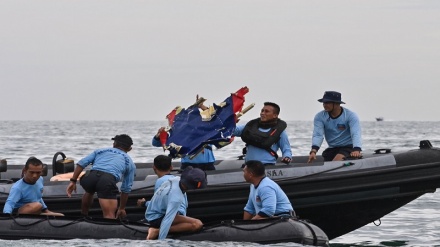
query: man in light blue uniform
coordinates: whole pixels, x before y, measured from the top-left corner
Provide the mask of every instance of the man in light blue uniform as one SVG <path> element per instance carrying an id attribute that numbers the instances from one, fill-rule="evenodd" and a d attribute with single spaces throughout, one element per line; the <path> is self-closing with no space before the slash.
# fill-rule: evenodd
<path id="1" fill-rule="evenodd" d="M 76 183 L 79 176 L 83 169 L 93 163 L 92 169 L 81 177 L 80 183 L 86 192 L 84 194 L 82 198 L 82 214 L 87 215 L 92 202 L 95 191 L 97 194 L 104 218 L 122 218 L 126 216 L 125 207 L 134 179 L 136 167 L 131 158 L 127 153 L 132 149 L 133 142 L 130 136 L 124 134 L 114 136 L 113 148 L 104 148 L 98 149 L 79 161 L 76 166 L 74 173 L 66 190 L 68 196 L 71 197 L 72 191 L 76 191 Z M 119 209 L 117 197 L 120 192 L 116 183 L 122 180 Z"/>
<path id="2" fill-rule="evenodd" d="M 244 209 L 243 220 L 255 220 L 269 218 L 277 216 L 293 216 L 294 214 L 293 208 L 287 196 L 277 183 L 265 176 L 265 167 L 262 162 L 255 160 L 250 160 L 245 163 L 243 171 L 243 176 L 246 182 L 250 183 L 250 191 L 248 201 Z"/>
<path id="3" fill-rule="evenodd" d="M 281 150 L 283 158 L 280 160 L 284 163 L 289 164 L 292 158 L 292 152 L 288 136 L 285 130 L 287 125 L 284 121 L 278 118 L 280 112 L 280 108 L 277 104 L 270 102 L 265 102 L 260 114 L 260 118 L 249 121 L 246 125 L 237 126 L 233 134 L 235 136 L 241 136 L 242 141 L 246 143 L 246 150 L 245 161 L 252 160 L 259 160 L 265 165 L 274 165 L 277 161 L 278 156 L 277 151 Z"/>
<path id="4" fill-rule="evenodd" d="M 186 232 L 194 232 L 200 230 L 204 224 L 200 220 L 186 216 L 179 215 L 178 212 L 180 206 L 184 200 L 184 194 L 187 190 L 196 189 L 201 189 L 207 187 L 206 173 L 200 169 L 196 168 L 188 167 L 182 172 L 181 177 L 171 178 L 163 183 L 154 194 L 147 208 L 145 216 L 150 225 L 150 226 L 146 240 L 161 239 L 165 239 L 169 233 Z"/>
<path id="5" fill-rule="evenodd" d="M 322 99 L 317 100 L 323 103 L 324 110 L 316 114 L 314 120 L 314 127 L 312 139 L 312 148 L 310 152 L 308 163 L 313 162 L 316 158 L 316 154 L 321 146 L 324 138 L 328 144 L 328 147 L 322 154 L 325 161 L 338 161 L 343 160 L 348 157 L 360 158 L 362 149 L 361 130 L 359 119 L 356 113 L 346 108 L 341 107 L 340 104 L 346 104 L 341 99 L 341 93 L 334 91 L 326 91 Z"/>
<path id="6" fill-rule="evenodd" d="M 12 186 L 10 192 L 3 209 L 3 213 L 8 214 L 16 213 L 21 214 L 41 214 L 62 216 L 62 214 L 49 211 L 42 198 L 43 192 L 43 179 L 41 175 L 43 171 L 43 163 L 38 159 L 34 157 L 30 157 L 26 162 L 23 171 L 23 177 Z"/>
<path id="7" fill-rule="evenodd" d="M 186 167 L 191 166 L 194 168 L 198 168 L 202 170 L 215 170 L 214 161 L 215 163 L 215 158 L 212 149 L 212 145 L 207 145 L 204 149 L 193 158 L 191 160 L 188 155 L 182 158 L 181 159 L 181 170 L 184 170 Z M 152 145 L 156 147 L 161 147 L 162 145 L 160 141 L 160 133 L 166 128 L 162 127 L 161 127 L 153 138 L 152 141 Z"/>
<path id="8" fill-rule="evenodd" d="M 173 169 L 171 157 L 164 155 L 159 155 L 155 157 L 153 164 L 153 169 L 156 174 L 158 178 L 155 183 L 154 191 L 157 191 L 160 186 L 166 181 L 167 181 L 172 178 L 177 177 L 170 173 Z M 182 202 L 178 211 L 179 214 L 185 216 L 188 204 L 186 193 L 184 193 L 184 201 Z M 137 205 L 140 206 L 145 206 L 145 208 L 147 208 L 150 201 L 146 201 L 146 200 L 147 199 L 143 198 L 137 201 Z"/>

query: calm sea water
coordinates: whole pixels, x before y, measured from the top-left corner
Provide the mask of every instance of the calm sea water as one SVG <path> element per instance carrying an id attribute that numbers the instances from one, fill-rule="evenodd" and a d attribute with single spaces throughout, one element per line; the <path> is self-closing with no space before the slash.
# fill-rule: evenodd
<path id="1" fill-rule="evenodd" d="M 29 156 L 36 156 L 46 163 L 51 164 L 53 156 L 56 152 L 60 151 L 77 161 L 97 148 L 111 146 L 111 137 L 117 134 L 125 133 L 130 135 L 134 141 L 133 150 L 129 153 L 135 162 L 151 162 L 156 155 L 164 153 L 161 149 L 151 146 L 151 139 L 161 125 L 165 125 L 166 121 L 0 121 L 0 158 L 7 158 L 8 164 L 23 164 Z M 427 194 L 386 216 L 379 221 L 374 222 L 330 242 L 332 247 L 341 246 L 440 246 L 440 192 Z M 386 121 L 382 122 L 362 122 L 364 154 L 379 148 L 390 148 L 394 151 L 402 151 L 418 148 L 420 140 L 430 140 L 434 147 L 440 147 L 440 122 L 409 122 Z M 0 240 L 0 246 L 28 246 L 32 245 L 36 247 L 51 246 L 153 246 L 157 247 L 166 246 L 198 246 L 227 247 L 253 246 L 257 244 L 231 242 L 217 243 L 168 240 L 164 241 L 97 240 L 83 240 L 75 239 L 67 241 L 35 240 L 26 240 L 14 241 Z M 313 125 L 311 121 L 290 121 L 287 129 L 294 155 L 307 155 L 310 148 L 310 142 Z M 230 159 L 240 155 L 244 144 L 238 137 L 233 143 L 215 152 L 217 159 Z M 275 246 L 303 246 L 293 243 L 272 245 Z"/>

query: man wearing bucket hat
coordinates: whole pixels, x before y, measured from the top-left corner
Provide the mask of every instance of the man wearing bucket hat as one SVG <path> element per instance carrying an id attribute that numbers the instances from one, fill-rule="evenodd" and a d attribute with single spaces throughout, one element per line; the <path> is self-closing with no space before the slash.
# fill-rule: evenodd
<path id="1" fill-rule="evenodd" d="M 200 230 L 204 224 L 198 219 L 177 214 L 180 206 L 184 200 L 184 194 L 187 190 L 202 189 L 206 187 L 207 185 L 206 173 L 201 169 L 188 166 L 182 173 L 180 177 L 171 178 L 167 181 L 163 182 L 161 186 L 157 189 L 148 205 L 145 216 L 150 225 L 146 240 L 161 239 L 165 239 L 168 233 L 189 232 L 194 232 Z"/>
<path id="2" fill-rule="evenodd" d="M 341 93 L 334 91 L 325 91 L 323 98 L 319 99 L 318 101 L 323 103 L 324 110 L 316 114 L 314 120 L 314 127 L 312 139 L 312 148 L 309 154 L 308 164 L 312 162 L 316 159 L 316 155 L 324 139 L 324 137 L 329 147 L 321 153 L 325 161 L 332 161 L 343 160 L 349 157 L 356 158 L 360 158 L 362 149 L 361 130 L 359 119 L 356 113 L 344 107 L 341 107 L 341 104 L 345 104 L 341 99 Z"/>

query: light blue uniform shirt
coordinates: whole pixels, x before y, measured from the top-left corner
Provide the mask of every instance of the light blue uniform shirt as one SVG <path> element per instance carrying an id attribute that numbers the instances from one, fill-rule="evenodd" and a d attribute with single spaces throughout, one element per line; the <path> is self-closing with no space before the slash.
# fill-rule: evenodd
<path id="1" fill-rule="evenodd" d="M 43 205 L 42 209 L 48 209 L 42 198 L 43 194 L 43 179 L 44 178 L 40 177 L 35 184 L 29 184 L 25 182 L 23 178 L 19 180 L 12 186 L 8 197 L 4 206 L 3 213 L 8 214 L 12 213 L 13 210 L 21 207 L 26 204 L 34 202 L 38 202 Z"/>
<path id="2" fill-rule="evenodd" d="M 164 216 L 160 226 L 159 235 L 158 239 L 165 239 L 167 236 L 170 228 L 177 214 L 179 208 L 182 203 L 185 199 L 182 191 L 179 186 L 180 178 L 176 176 L 164 182 L 154 194 L 147 208 L 146 213 L 146 218 L 149 222 L 160 218 Z"/>
<path id="3" fill-rule="evenodd" d="M 354 148 L 358 147 L 361 151 L 362 146 L 361 133 L 361 129 L 359 119 L 356 113 L 346 108 L 342 108 L 343 110 L 342 114 L 337 118 L 334 119 L 330 117 L 329 113 L 325 111 L 318 112 L 315 116 L 314 121 L 314 127 L 312 139 L 312 147 L 319 149 L 323 143 L 324 137 L 330 148 L 348 146 L 352 144 Z"/>
<path id="4" fill-rule="evenodd" d="M 270 164 L 276 164 L 276 158 L 270 154 L 267 150 L 251 145 L 247 145 L 247 152 L 245 156 L 245 161 L 252 160 L 258 160 L 265 164 L 269 163 Z M 285 157 L 292 158 L 292 153 L 290 144 L 288 136 L 285 130 L 281 133 L 280 140 L 276 143 L 274 143 L 271 147 L 272 150 L 276 152 L 281 149 L 283 159 Z M 237 126 L 233 133 L 234 136 L 241 136 L 245 125 Z M 260 131 L 264 132 L 268 132 L 271 128 L 265 129 L 259 128 Z"/>
<path id="5" fill-rule="evenodd" d="M 136 167 L 131 158 L 127 153 L 117 148 L 101 148 L 103 149 L 98 149 L 79 161 L 77 164 L 84 168 L 90 164 L 94 164 L 91 170 L 96 170 L 112 174 L 116 179 L 117 183 L 123 179 L 122 184 L 120 188 L 122 192 L 127 193 L 131 192 L 131 189 L 136 171 Z"/>
<path id="6" fill-rule="evenodd" d="M 182 158 L 181 159 L 181 163 L 190 163 L 194 164 L 211 163 L 215 162 L 215 158 L 212 150 L 210 149 L 205 148 L 204 150 L 199 153 L 192 159 L 190 159 L 188 155 Z M 156 147 L 162 147 L 162 144 L 160 143 L 160 139 L 158 139 L 154 136 L 152 140 L 152 145 Z M 210 145 L 211 147 L 212 149 L 212 145 Z"/>
<path id="7" fill-rule="evenodd" d="M 250 186 L 250 192 L 248 202 L 243 210 L 253 215 L 257 215 L 260 211 L 261 212 L 271 217 L 278 214 L 293 211 L 293 208 L 287 196 L 277 183 L 267 177 L 266 177 L 261 180 L 260 184 L 256 188 L 252 183 Z"/>
<path id="8" fill-rule="evenodd" d="M 166 181 L 172 178 L 176 177 L 176 176 L 169 174 L 167 174 L 156 180 L 155 185 L 154 192 Z M 180 206 L 178 212 L 182 215 L 186 216 L 186 212 L 188 204 L 187 196 L 185 192 L 184 195 L 184 199 L 185 199 Z M 146 201 L 145 203 L 145 207 L 147 208 L 150 201 Z"/>

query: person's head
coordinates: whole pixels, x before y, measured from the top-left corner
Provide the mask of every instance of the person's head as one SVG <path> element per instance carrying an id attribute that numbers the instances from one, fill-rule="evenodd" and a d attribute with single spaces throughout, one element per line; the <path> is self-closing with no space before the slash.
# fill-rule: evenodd
<path id="1" fill-rule="evenodd" d="M 26 161 L 25 166 L 23 170 L 23 178 L 27 183 L 32 184 L 33 184 L 39 179 L 43 172 L 43 164 L 40 160 L 35 157 L 32 156 Z"/>
<path id="2" fill-rule="evenodd" d="M 159 155 L 155 157 L 154 160 L 153 164 L 155 169 L 162 172 L 170 172 L 168 171 L 172 170 L 172 161 L 171 157 L 164 155 Z"/>
<path id="3" fill-rule="evenodd" d="M 324 110 L 328 112 L 330 112 L 334 110 L 335 108 L 339 108 L 340 106 L 340 104 L 345 104 L 341 99 L 341 93 L 334 91 L 325 91 L 325 92 L 322 98 L 320 99 L 318 99 L 318 101 L 323 103 Z"/>
<path id="4" fill-rule="evenodd" d="M 114 140 L 113 146 L 116 148 L 122 149 L 123 151 L 128 152 L 132 149 L 133 142 L 131 137 L 125 134 L 119 134 L 121 135 L 117 135 L 110 140 Z"/>
<path id="5" fill-rule="evenodd" d="M 277 119 L 280 112 L 280 108 L 278 104 L 271 102 L 265 102 L 263 107 L 261 110 L 260 114 L 260 118 L 262 122 L 273 121 L 271 120 Z"/>
<path id="6" fill-rule="evenodd" d="M 265 174 L 265 168 L 264 164 L 260 161 L 256 160 L 250 160 L 245 162 L 245 165 L 243 169 L 243 176 L 246 182 L 253 183 L 256 181 L 260 181 L 263 176 L 264 178 Z"/>
<path id="7" fill-rule="evenodd" d="M 180 180 L 181 187 L 183 191 L 190 190 L 206 188 L 207 186 L 207 177 L 206 173 L 202 170 L 198 168 L 194 168 L 191 166 L 187 166 L 184 170 L 181 175 Z"/>

